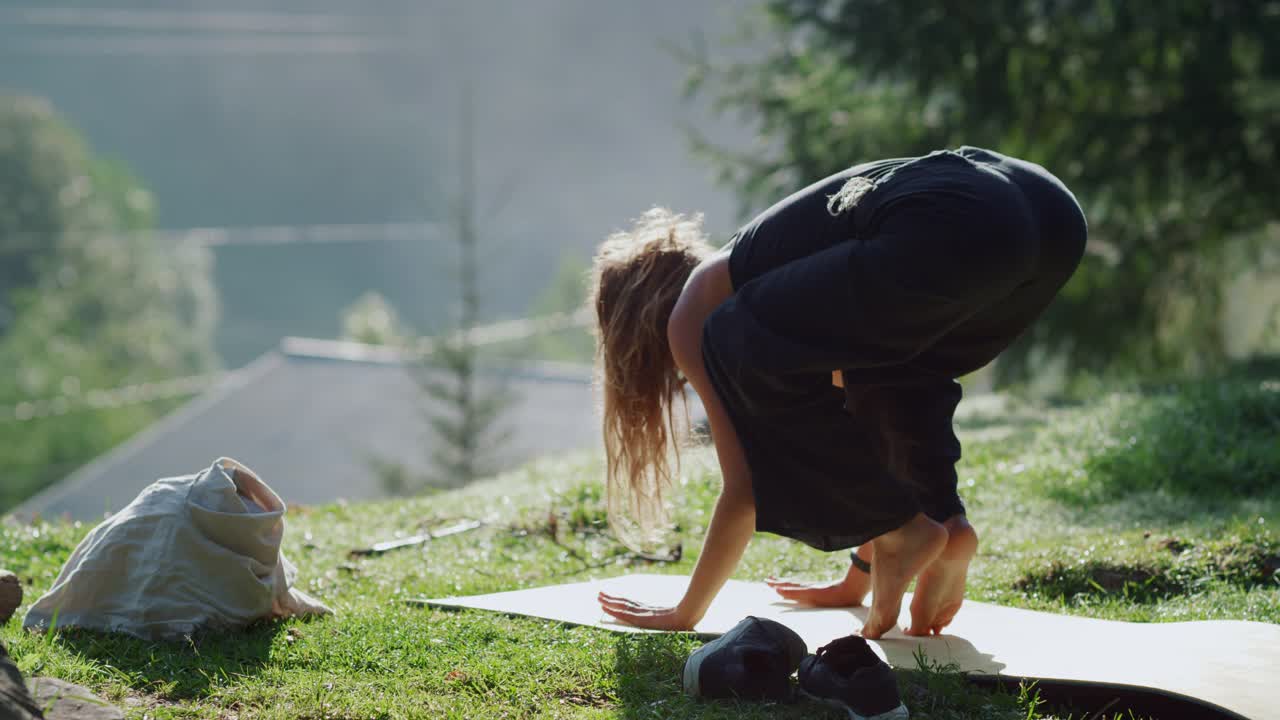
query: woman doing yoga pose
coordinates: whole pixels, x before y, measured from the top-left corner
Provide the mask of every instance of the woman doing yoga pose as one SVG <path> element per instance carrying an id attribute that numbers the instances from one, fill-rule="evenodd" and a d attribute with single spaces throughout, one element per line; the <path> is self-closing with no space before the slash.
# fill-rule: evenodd
<path id="1" fill-rule="evenodd" d="M 632 231 L 613 235 L 601 246 L 594 264 L 592 301 L 596 314 L 611 518 L 625 535 L 624 514 L 641 534 L 663 524 L 662 488 L 670 481 L 669 455 L 676 444 L 675 402 L 687 380 L 704 404 L 724 482 L 684 599 L 671 608 L 600 594 L 602 610 L 621 620 L 652 629 L 688 629 L 697 623 L 735 568 L 755 530 L 791 537 L 823 551 L 858 548 L 845 579 L 822 587 L 770 581 L 783 597 L 821 605 L 856 605 L 873 593 L 862 635 L 876 639 L 895 626 L 907 585 L 917 580 L 907 633 L 937 633 L 951 621 L 962 603 L 967 569 L 979 542 L 957 491 L 956 463 L 961 453 L 951 420 L 962 393 L 956 379 L 989 363 L 1032 323 L 1071 276 L 1081 259 L 1087 234 L 1085 217 L 1070 191 L 1043 167 L 984 149 L 965 147 L 861 164 L 810 186 L 777 203 L 739 230 L 726 246 L 716 251 L 704 240 L 698 222 L 658 209 L 646 213 Z"/>

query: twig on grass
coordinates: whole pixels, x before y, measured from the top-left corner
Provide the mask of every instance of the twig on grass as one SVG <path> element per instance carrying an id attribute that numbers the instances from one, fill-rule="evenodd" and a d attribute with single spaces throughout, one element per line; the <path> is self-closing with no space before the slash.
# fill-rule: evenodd
<path id="1" fill-rule="evenodd" d="M 437 531 L 395 540 L 378 543 L 368 548 L 353 549 L 348 554 L 354 557 L 360 557 L 380 555 L 390 551 L 424 544 L 431 540 L 449 536 L 476 529 L 484 525 L 479 521 L 467 520 Z"/>

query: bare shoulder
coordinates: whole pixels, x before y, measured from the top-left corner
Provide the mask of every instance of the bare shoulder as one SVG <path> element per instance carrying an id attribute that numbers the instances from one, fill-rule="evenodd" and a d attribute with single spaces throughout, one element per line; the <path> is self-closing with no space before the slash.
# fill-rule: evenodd
<path id="1" fill-rule="evenodd" d="M 734 293 L 729 273 L 727 253 L 716 253 L 705 260 L 693 271 L 685 285 L 668 322 L 667 334 L 672 353 L 678 366 L 689 376 L 695 366 L 700 369 L 701 364 L 700 343 L 702 327 L 709 315 Z"/>
<path id="2" fill-rule="evenodd" d="M 713 254 L 701 262 L 692 272 L 681 295 L 680 302 L 686 302 L 687 295 L 689 304 L 695 305 L 702 309 L 703 318 L 732 295 L 733 291 L 729 268 L 729 252 L 720 251 Z"/>

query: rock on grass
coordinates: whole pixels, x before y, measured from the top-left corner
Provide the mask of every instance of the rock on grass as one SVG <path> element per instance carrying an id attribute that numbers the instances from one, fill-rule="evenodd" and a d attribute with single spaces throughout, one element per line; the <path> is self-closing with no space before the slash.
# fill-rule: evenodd
<path id="1" fill-rule="evenodd" d="M 28 688 L 37 705 L 42 708 L 45 720 L 123 720 L 124 716 L 120 710 L 94 694 L 86 688 L 54 678 L 35 678 L 28 681 Z"/>
<path id="2" fill-rule="evenodd" d="M 12 616 L 17 608 L 21 604 L 23 597 L 23 591 L 17 576 L 7 571 L 0 570 L 0 625 L 5 624 Z"/>

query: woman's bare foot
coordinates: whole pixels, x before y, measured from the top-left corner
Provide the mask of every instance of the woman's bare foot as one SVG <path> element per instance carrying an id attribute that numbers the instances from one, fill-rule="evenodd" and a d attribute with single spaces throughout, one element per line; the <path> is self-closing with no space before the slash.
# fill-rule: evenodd
<path id="1" fill-rule="evenodd" d="M 943 525 L 949 536 L 943 552 L 920 574 L 910 608 L 912 625 L 905 631 L 910 635 L 920 635 L 937 634 L 952 621 L 960 608 L 963 600 L 968 566 L 976 552 L 978 544 L 977 533 L 964 515 L 957 515 L 947 520 Z"/>
<path id="2" fill-rule="evenodd" d="M 871 576 L 851 565 L 844 579 L 832 582 L 808 583 L 787 581 L 774 578 L 768 578 L 765 582 L 783 598 L 807 605 L 822 607 L 852 607 L 861 605 L 871 587 Z M 858 548 L 858 556 L 864 561 L 870 563 L 873 558 L 873 545 L 868 543 Z"/>
<path id="3" fill-rule="evenodd" d="M 901 607 L 902 598 L 910 582 L 942 552 L 947 542 L 948 534 L 944 527 L 921 513 L 917 514 L 902 527 L 877 537 L 873 542 L 875 561 L 872 566 L 871 580 L 873 595 L 872 606 L 862 630 L 863 638 L 876 639 L 896 626 Z"/>

